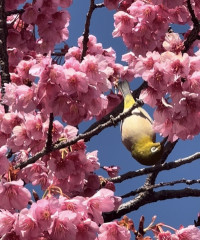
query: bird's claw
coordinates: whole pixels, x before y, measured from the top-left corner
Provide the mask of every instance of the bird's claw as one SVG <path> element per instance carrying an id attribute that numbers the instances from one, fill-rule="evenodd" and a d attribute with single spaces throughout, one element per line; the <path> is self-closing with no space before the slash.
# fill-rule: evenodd
<path id="1" fill-rule="evenodd" d="M 117 123 L 114 117 L 112 116 L 114 115 L 110 115 L 110 119 L 115 127 L 117 124 Z"/>
<path id="2" fill-rule="evenodd" d="M 142 99 L 138 99 L 136 98 L 137 105 L 138 103 L 140 106 L 144 105 L 144 101 Z"/>

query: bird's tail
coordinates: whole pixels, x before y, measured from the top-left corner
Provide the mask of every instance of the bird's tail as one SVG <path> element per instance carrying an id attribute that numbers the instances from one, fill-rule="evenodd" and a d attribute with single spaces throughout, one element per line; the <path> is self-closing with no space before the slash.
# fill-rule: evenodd
<path id="1" fill-rule="evenodd" d="M 122 94 L 124 98 L 124 110 L 126 110 L 130 108 L 135 102 L 135 101 L 131 93 L 131 92 L 128 81 L 124 80 L 125 81 L 120 81 L 118 84 L 118 88 Z"/>

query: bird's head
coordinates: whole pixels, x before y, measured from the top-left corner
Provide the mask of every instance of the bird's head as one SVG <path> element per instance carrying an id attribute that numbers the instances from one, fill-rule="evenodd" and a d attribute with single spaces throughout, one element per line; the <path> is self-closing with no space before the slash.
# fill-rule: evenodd
<path id="1" fill-rule="evenodd" d="M 147 141 L 143 142 L 137 143 L 132 147 L 132 151 L 131 151 L 133 158 L 134 158 L 140 163 L 144 165 L 150 166 L 155 164 L 159 162 L 162 156 L 163 150 L 163 146 L 161 143 L 157 142 L 155 143 L 151 141 Z"/>

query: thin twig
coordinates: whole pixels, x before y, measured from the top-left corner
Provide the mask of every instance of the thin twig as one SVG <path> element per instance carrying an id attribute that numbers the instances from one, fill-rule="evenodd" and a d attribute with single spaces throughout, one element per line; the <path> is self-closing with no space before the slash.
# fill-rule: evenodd
<path id="1" fill-rule="evenodd" d="M 90 25 L 92 14 L 95 9 L 95 1 L 93 0 L 91 0 L 90 5 L 90 7 L 86 17 L 85 28 L 83 35 L 83 39 L 82 44 L 83 42 L 83 48 L 81 57 L 81 61 L 83 60 L 86 55 L 87 50 L 88 48 L 87 44 L 89 40 L 89 33 Z"/>
<path id="2" fill-rule="evenodd" d="M 54 118 L 53 113 L 50 113 L 49 122 L 49 126 L 47 136 L 46 147 L 47 151 L 51 149 L 52 145 L 52 137 L 53 123 Z"/>
<path id="3" fill-rule="evenodd" d="M 200 152 L 198 152 L 194 154 L 185 158 L 180 159 L 173 162 L 165 163 L 161 164 L 146 168 L 140 169 L 135 171 L 131 171 L 116 177 L 107 179 L 107 180 L 112 182 L 115 183 L 120 183 L 128 179 L 144 175 L 157 171 L 161 171 L 173 169 L 183 165 L 186 164 L 190 163 L 200 158 Z"/>
<path id="4" fill-rule="evenodd" d="M 95 8 L 101 8 L 105 7 L 104 3 L 98 3 L 100 4 L 95 4 Z"/>
<path id="5" fill-rule="evenodd" d="M 141 187 L 135 190 L 121 196 L 123 198 L 127 198 L 131 196 L 134 196 L 142 192 L 148 191 L 154 189 L 167 186 L 173 186 L 177 184 L 183 184 L 183 183 L 187 185 L 199 184 L 200 183 L 200 179 L 195 180 L 191 180 L 182 179 L 178 180 L 169 182 L 163 182 L 147 187 Z"/>

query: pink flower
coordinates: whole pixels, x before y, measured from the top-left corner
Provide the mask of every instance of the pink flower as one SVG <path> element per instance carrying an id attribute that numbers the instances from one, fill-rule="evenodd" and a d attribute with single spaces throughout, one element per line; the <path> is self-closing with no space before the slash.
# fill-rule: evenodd
<path id="1" fill-rule="evenodd" d="M 133 17 L 129 14 L 122 11 L 118 11 L 115 15 L 114 13 L 114 17 L 115 23 L 114 21 L 115 30 L 113 32 L 113 37 L 117 37 L 121 35 L 126 33 L 130 33 L 130 29 L 134 27 L 135 22 L 134 17 Z"/>
<path id="2" fill-rule="evenodd" d="M 34 79 L 34 77 L 29 74 L 29 71 L 32 66 L 36 64 L 36 60 L 35 59 L 32 59 L 28 60 L 25 61 L 25 60 L 20 61 L 16 68 L 17 74 L 23 79 L 27 81 L 28 81 L 28 80 L 32 82 Z"/>
<path id="3" fill-rule="evenodd" d="M 15 228 L 16 233 L 20 235 L 21 239 L 28 240 L 28 239 L 32 239 L 39 236 L 41 230 L 39 229 L 37 221 L 34 218 L 28 209 L 24 208 L 19 214 L 19 216 L 16 223 Z"/>
<path id="4" fill-rule="evenodd" d="M 61 123 L 57 120 L 56 119 L 53 123 L 52 136 L 53 134 L 53 141 L 56 142 L 61 136 L 63 132 L 64 128 L 63 124 Z"/>
<path id="5" fill-rule="evenodd" d="M 48 172 L 47 168 L 46 167 L 44 162 L 39 160 L 36 162 L 25 167 L 20 171 L 20 177 L 27 183 L 31 182 L 31 183 L 35 185 L 34 182 L 36 183 L 38 180 L 38 182 L 41 180 L 39 180 L 42 176 L 44 174 Z"/>
<path id="6" fill-rule="evenodd" d="M 6 146 L 2 146 L 0 149 L 0 167 L 1 165 L 0 170 L 0 175 L 2 175 L 8 172 L 9 168 L 9 161 L 6 156 L 7 150 L 8 150 Z"/>
<path id="7" fill-rule="evenodd" d="M 24 146 L 29 146 L 31 142 L 31 139 L 28 137 L 26 128 L 24 124 L 20 125 L 22 126 L 16 126 L 13 128 L 13 132 L 11 140 L 13 140 L 14 145 L 19 146 L 17 147 Z"/>
<path id="8" fill-rule="evenodd" d="M 70 160 L 71 155 L 72 155 L 76 158 L 78 158 L 79 155 L 75 153 L 68 153 L 66 157 L 65 154 L 66 156 L 65 152 L 63 157 L 59 152 L 55 152 L 52 156 L 48 162 L 49 169 L 53 172 L 54 172 L 55 176 L 59 179 L 63 179 L 68 178 L 69 175 L 75 171 L 75 166 L 74 162 Z"/>
<path id="9" fill-rule="evenodd" d="M 100 227 L 99 229 L 100 233 L 98 236 L 98 239 L 101 240 L 130 240 L 131 236 L 130 232 L 124 227 L 120 226 L 115 222 L 112 222 L 108 223 L 103 223 Z"/>
<path id="10" fill-rule="evenodd" d="M 172 240 L 172 234 L 168 231 L 166 232 L 162 232 L 158 234 L 157 239 L 160 240 Z"/>
<path id="11" fill-rule="evenodd" d="M 87 153 L 86 156 L 87 160 L 85 166 L 85 170 L 88 172 L 94 172 L 94 171 L 99 169 L 100 165 L 98 162 L 98 158 L 97 155 L 98 151 L 92 151 L 94 152 Z"/>
<path id="12" fill-rule="evenodd" d="M 66 8 L 70 6 L 71 5 L 73 0 L 59 0 L 59 4 L 62 8 Z"/>
<path id="13" fill-rule="evenodd" d="M 96 236 L 96 235 L 98 232 L 99 227 L 98 226 L 95 222 L 91 221 L 91 219 L 87 219 L 82 221 L 77 225 L 77 231 L 78 229 L 76 236 L 76 240 L 94 240 Z"/>
<path id="14" fill-rule="evenodd" d="M 101 189 L 95 194 L 87 200 L 85 202 L 87 205 L 89 215 L 92 220 L 99 224 L 101 224 L 103 223 L 102 212 L 109 212 L 115 209 L 115 199 L 113 191 L 109 190 L 104 188 L 105 189 Z"/>
<path id="15" fill-rule="evenodd" d="M 86 73 L 87 76 L 89 80 L 89 83 L 94 86 L 97 86 L 100 91 L 104 92 L 111 88 L 111 84 L 108 80 L 109 76 L 113 74 L 113 70 L 108 65 L 108 63 L 105 58 L 101 55 L 91 56 L 93 55 L 87 55 L 81 63 L 81 70 Z"/>
<path id="16" fill-rule="evenodd" d="M 13 228 L 14 222 L 15 222 L 17 217 L 16 214 L 11 214 L 9 211 L 1 209 L 0 212 L 0 236 L 2 236 L 7 233 L 11 231 Z"/>
<path id="17" fill-rule="evenodd" d="M 77 128 L 73 126 L 67 125 L 64 129 L 64 134 L 63 132 L 64 136 L 65 137 L 66 137 L 68 141 L 69 141 L 76 137 L 78 132 L 78 129 Z"/>
<path id="18" fill-rule="evenodd" d="M 25 207 L 27 206 L 28 202 L 31 198 L 31 194 L 30 193 L 27 189 L 23 187 L 23 181 L 21 180 L 17 180 L 19 181 L 5 182 L 1 181 L 0 184 L 0 196 L 1 200 L 0 204 L 0 208 L 8 209 L 9 210 L 13 209 L 20 210 Z"/>
<path id="19" fill-rule="evenodd" d="M 34 24 L 36 22 L 39 11 L 37 10 L 36 6 L 32 5 L 28 5 L 28 3 L 25 7 L 25 11 L 22 15 L 22 19 L 25 23 L 30 24 Z"/>
<path id="20" fill-rule="evenodd" d="M 67 104 L 64 111 L 64 112 L 62 116 L 62 120 L 67 123 L 74 126 L 78 125 L 82 120 L 86 118 L 87 112 L 83 104 L 79 103 L 74 101 L 75 102 L 69 102 L 68 106 Z"/>
<path id="21" fill-rule="evenodd" d="M 86 205 L 83 204 L 83 203 L 85 199 L 83 197 L 79 196 L 73 197 L 75 198 L 67 199 L 66 197 L 60 196 L 59 199 L 59 204 L 60 208 L 62 211 L 67 210 L 69 210 L 77 214 L 76 217 L 78 219 L 82 219 L 86 217 L 87 217 L 87 212 Z"/>
<path id="22" fill-rule="evenodd" d="M 48 199 L 43 199 L 39 200 L 35 203 L 33 203 L 31 207 L 30 212 L 32 214 L 36 220 L 38 225 L 42 230 L 46 231 L 50 229 L 50 225 L 52 224 L 52 217 L 55 212 L 59 210 L 58 201 L 56 198 L 52 198 Z"/>
<path id="23" fill-rule="evenodd" d="M 92 173 L 88 175 L 85 180 L 84 191 L 84 196 L 90 197 L 95 194 L 98 189 L 99 191 L 100 185 L 100 181 L 99 176 L 95 175 L 97 174 Z"/>
<path id="24" fill-rule="evenodd" d="M 71 68 L 64 70 L 65 76 L 65 81 L 63 81 L 61 87 L 62 85 L 63 90 L 64 90 L 69 94 L 73 94 L 79 92 L 86 93 L 88 90 L 88 80 L 85 73 L 81 72 L 78 72 Z"/>
<path id="25" fill-rule="evenodd" d="M 184 46 L 183 42 L 179 36 L 179 34 L 175 33 L 166 33 L 165 40 L 163 43 L 163 47 L 168 51 L 169 51 L 173 52 L 177 54 L 184 50 Z"/>
<path id="26" fill-rule="evenodd" d="M 119 4 L 120 0 L 104 0 L 104 5 L 110 10 L 117 9 Z"/>
<path id="27" fill-rule="evenodd" d="M 116 177 L 118 174 L 120 168 L 117 166 L 109 166 L 111 167 L 104 166 L 103 169 L 107 171 L 108 175 L 111 177 Z"/>
<path id="28" fill-rule="evenodd" d="M 43 122 L 41 118 L 42 118 L 40 114 L 34 115 L 30 114 L 25 117 L 26 119 L 25 125 L 26 127 L 27 134 L 30 139 L 39 140 L 43 139 L 47 136 L 44 136 Z"/>
<path id="29" fill-rule="evenodd" d="M 76 235 L 77 229 L 75 224 L 74 223 L 76 219 L 76 215 L 74 212 L 67 210 L 60 212 L 56 212 L 52 217 L 53 222 L 50 228 L 49 232 L 52 240 L 60 240 L 67 239 L 74 240 L 76 239 Z"/>
<path id="30" fill-rule="evenodd" d="M 177 236 L 179 240 L 195 240 L 200 239 L 200 229 L 194 226 L 195 225 L 191 225 L 189 226 L 176 231 L 175 235 Z"/>

